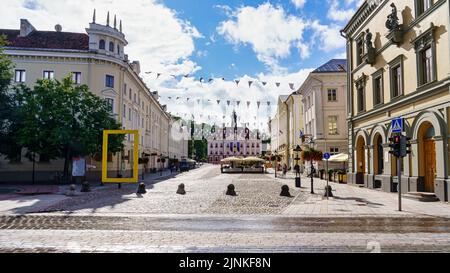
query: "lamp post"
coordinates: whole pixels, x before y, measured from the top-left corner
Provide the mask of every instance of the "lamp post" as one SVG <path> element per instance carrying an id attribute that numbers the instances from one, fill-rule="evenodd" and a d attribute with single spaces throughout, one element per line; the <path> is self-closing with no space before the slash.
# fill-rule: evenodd
<path id="1" fill-rule="evenodd" d="M 311 153 L 310 154 L 311 168 L 310 172 L 311 178 L 311 194 L 314 194 L 314 178 L 313 174 L 314 174 L 313 170 L 314 170 L 313 162 L 313 158 Z M 310 143 L 310 153 L 314 147 L 314 145 L 315 143 L 313 138 L 311 138 Z"/>
<path id="2" fill-rule="evenodd" d="M 144 151 L 142 154 L 142 162 L 143 166 L 142 175 L 142 179 L 144 182 L 145 178 L 145 167 L 144 158 L 146 154 L 145 153 Z"/>
<path id="3" fill-rule="evenodd" d="M 301 184 L 300 169 L 299 162 L 300 158 L 299 157 L 299 153 L 303 151 L 302 150 L 300 146 L 298 144 L 297 146 L 294 150 L 295 153 L 296 151 L 296 159 L 295 157 L 296 162 L 295 169 L 294 167 L 296 174 L 295 181 L 296 187 L 301 188 Z"/>
<path id="4" fill-rule="evenodd" d="M 275 178 L 277 178 L 277 174 L 278 160 L 278 154 L 277 150 L 274 151 L 275 155 L 275 167 L 274 165 L 275 171 Z"/>

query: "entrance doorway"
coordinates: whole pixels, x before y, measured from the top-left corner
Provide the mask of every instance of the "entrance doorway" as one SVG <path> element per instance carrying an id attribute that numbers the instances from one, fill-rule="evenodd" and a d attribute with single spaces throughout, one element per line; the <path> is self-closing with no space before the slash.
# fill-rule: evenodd
<path id="1" fill-rule="evenodd" d="M 364 138 L 361 136 L 357 139 L 356 146 L 356 184 L 364 184 L 364 176 L 366 168 L 365 163 L 365 142 Z"/>
<path id="2" fill-rule="evenodd" d="M 435 192 L 435 186 L 434 186 L 437 173 L 436 168 L 436 155 L 435 132 L 434 128 L 430 122 L 424 122 L 419 128 L 418 140 L 419 144 L 419 175 L 423 180 L 423 186 L 421 187 L 423 191 L 433 193 Z"/>
<path id="3" fill-rule="evenodd" d="M 383 140 L 381 134 L 377 134 L 374 139 L 374 173 L 377 175 L 383 174 L 384 168 L 384 159 Z"/>

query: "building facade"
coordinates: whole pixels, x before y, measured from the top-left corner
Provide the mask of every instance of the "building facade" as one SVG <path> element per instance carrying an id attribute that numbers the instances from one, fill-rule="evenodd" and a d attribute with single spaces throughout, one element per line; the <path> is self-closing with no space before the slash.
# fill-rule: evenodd
<path id="1" fill-rule="evenodd" d="M 181 161 L 179 160 L 184 159 L 188 159 L 188 149 L 189 135 L 188 128 L 182 124 L 181 120 L 172 116 L 170 124 L 169 137 L 169 159 Z"/>
<path id="2" fill-rule="evenodd" d="M 258 132 L 253 132 L 243 127 L 222 127 L 208 138 L 208 162 L 214 164 L 219 164 L 222 159 L 230 157 L 260 157 L 262 154 L 262 141 Z M 246 137 L 248 133 L 248 138 Z"/>
<path id="3" fill-rule="evenodd" d="M 365 1 L 341 33 L 347 38 L 348 74 L 348 114 L 350 161 L 349 183 L 364 185 L 369 188 L 380 188 L 385 191 L 397 191 L 398 183 L 402 183 L 402 192 L 424 192 L 435 193 L 441 201 L 448 201 L 449 173 L 449 150 L 448 146 L 450 113 L 450 47 L 449 25 L 450 19 L 450 8 L 448 0 L 384 0 L 382 1 Z M 402 179 L 398 181 L 396 160 L 389 153 L 389 139 L 392 135 L 391 121 L 395 118 L 404 118 L 404 134 L 412 139 L 412 153 L 402 161 Z"/>
<path id="4" fill-rule="evenodd" d="M 271 137 L 271 149 L 270 151 L 272 155 L 278 154 L 277 155 L 281 156 L 281 160 L 280 164 L 282 165 L 286 164 L 291 171 L 298 162 L 294 159 L 298 157 L 294 150 L 298 145 L 301 145 L 300 133 L 303 129 L 303 108 L 301 95 L 297 93 L 292 94 L 279 96 L 275 117 L 270 121 L 269 126 Z"/>
<path id="5" fill-rule="evenodd" d="M 114 16 L 114 22 L 110 23 L 109 12 L 106 25 L 97 24 L 95 11 L 93 21 L 84 33 L 75 33 L 63 32 L 61 26 L 57 25 L 54 31 L 37 31 L 28 20 L 22 19 L 19 30 L 12 30 L 0 29 L 0 35 L 5 35 L 8 42 L 4 52 L 15 63 L 13 84 L 24 84 L 30 87 L 34 86 L 37 80 L 42 78 L 59 80 L 70 75 L 76 84 L 88 86 L 91 92 L 104 99 L 111 105 L 111 115 L 122 125 L 125 130 L 139 130 L 139 157 L 148 158 L 148 163 L 139 167 L 148 170 L 161 168 L 161 158 L 169 158 L 169 133 L 170 117 L 166 110 L 158 101 L 158 94 L 150 92 L 140 76 L 140 65 L 138 61 L 130 62 L 125 52 L 128 43 L 122 31 L 122 21 L 118 22 Z M 124 153 L 108 156 L 108 169 L 110 177 L 115 177 L 120 173 L 126 176 L 130 175 L 133 162 L 133 152 L 134 136 L 126 136 Z M 7 182 L 30 180 L 31 164 L 24 156 L 20 165 L 8 163 L 2 156 L 0 163 L 0 180 Z M 36 165 L 36 180 L 48 180 L 58 171 L 62 170 L 62 160 L 41 163 L 39 159 Z M 87 179 L 100 179 L 101 169 L 101 163 L 97 157 L 87 159 L 89 166 L 94 166 L 87 174 Z"/>
<path id="6" fill-rule="evenodd" d="M 346 74 L 347 61 L 340 59 L 333 59 L 309 74 L 303 85 L 299 88 L 298 93 L 302 95 L 304 134 L 307 140 L 314 139 L 314 148 L 324 153 L 328 152 L 332 155 L 343 153 L 348 153 L 347 126 L 346 118 L 347 100 L 346 92 L 347 88 L 347 72 Z M 343 164 L 334 164 L 330 163 L 329 168 L 336 169 L 343 169 Z M 321 169 L 325 168 L 323 162 L 317 162 L 317 168 Z"/>

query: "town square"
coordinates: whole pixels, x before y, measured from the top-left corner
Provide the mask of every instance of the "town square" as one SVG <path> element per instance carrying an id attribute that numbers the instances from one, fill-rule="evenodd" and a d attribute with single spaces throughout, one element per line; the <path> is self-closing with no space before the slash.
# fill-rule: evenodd
<path id="1" fill-rule="evenodd" d="M 450 0 L 366 0 L 202 1 L 154 0 L 110 1 L 103 0 L 77 1 L 11 0 L 3 4 L 0 13 L 0 253 L 426 253 L 450 253 L 450 34 Z M 242 267 L 271 268 L 271 261 L 263 258 L 229 259 L 224 266 L 230 270 Z M 188 257 L 179 261 L 179 268 L 202 268 L 211 272 L 217 264 L 213 259 L 195 260 Z"/>

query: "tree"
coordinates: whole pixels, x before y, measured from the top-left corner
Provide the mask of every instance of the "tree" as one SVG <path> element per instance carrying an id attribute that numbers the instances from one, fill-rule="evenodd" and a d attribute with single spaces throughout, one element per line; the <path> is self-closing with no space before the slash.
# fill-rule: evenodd
<path id="1" fill-rule="evenodd" d="M 21 125 L 21 118 L 17 110 L 18 105 L 15 102 L 15 93 L 11 91 L 10 84 L 11 84 L 13 64 L 11 60 L 3 53 L 3 47 L 7 44 L 4 37 L 0 36 L 0 154 L 4 154 L 11 162 L 20 162 L 22 147 L 17 142 L 15 136 Z"/>
<path id="2" fill-rule="evenodd" d="M 69 179 L 69 169 L 73 157 L 92 155 L 101 151 L 102 147 L 103 130 L 116 130 L 121 129 L 121 125 L 111 116 L 110 107 L 104 100 L 89 91 L 87 85 L 77 86 L 72 81 L 70 76 L 61 81 L 45 80 L 39 80 L 32 90 L 23 86 L 18 87 L 16 92 L 20 106 L 19 110 L 24 122 L 18 133 L 18 142 L 33 153 L 39 154 L 41 158 L 48 160 L 60 158 L 64 158 L 64 178 Z M 109 140 L 108 148 L 110 153 L 115 153 L 123 150 L 124 135 L 112 135 Z"/>

